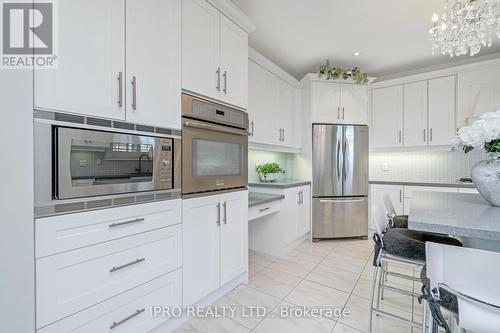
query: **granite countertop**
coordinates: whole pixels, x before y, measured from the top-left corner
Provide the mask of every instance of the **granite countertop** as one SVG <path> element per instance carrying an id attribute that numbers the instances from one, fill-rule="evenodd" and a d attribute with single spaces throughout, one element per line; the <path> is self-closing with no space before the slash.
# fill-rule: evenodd
<path id="1" fill-rule="evenodd" d="M 267 203 L 284 199 L 286 197 L 283 195 L 268 194 L 253 192 L 249 192 L 248 197 L 248 204 L 249 208 L 252 207 Z"/>
<path id="2" fill-rule="evenodd" d="M 300 180 L 292 179 L 284 179 L 286 180 L 282 180 L 275 182 L 270 183 L 258 182 L 249 182 L 248 186 L 261 187 L 284 188 L 291 188 L 300 186 L 309 185 L 311 184 L 311 181 Z"/>
<path id="3" fill-rule="evenodd" d="M 376 180 L 372 180 L 368 182 L 371 184 L 392 185 L 415 186 L 438 187 L 446 187 L 469 188 L 475 188 L 475 185 L 472 183 L 466 183 L 458 182 L 458 181 L 453 183 L 439 182 L 419 182 L 397 181 L 392 181 Z"/>
<path id="4" fill-rule="evenodd" d="M 500 207 L 495 207 L 486 202 L 479 194 L 428 192 L 414 192 L 412 196 L 412 202 L 409 214 L 409 229 L 466 237 L 489 240 L 500 241 Z"/>

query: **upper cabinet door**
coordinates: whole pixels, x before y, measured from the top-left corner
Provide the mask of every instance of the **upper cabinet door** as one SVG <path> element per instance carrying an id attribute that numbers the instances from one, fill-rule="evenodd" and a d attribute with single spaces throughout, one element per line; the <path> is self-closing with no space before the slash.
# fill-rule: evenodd
<path id="1" fill-rule="evenodd" d="M 266 96 L 267 98 L 266 81 L 266 76 L 267 72 L 258 64 L 250 60 L 248 63 L 249 79 L 248 106 L 249 122 L 250 120 L 249 129 L 250 133 L 249 140 L 251 142 L 265 144 L 267 139 L 267 134 L 271 131 L 267 113 L 266 112 L 267 103 Z"/>
<path id="2" fill-rule="evenodd" d="M 133 122 L 177 129 L 181 128 L 181 19 L 181 0 L 127 0 L 126 50 L 127 58 L 127 78 L 126 82 L 127 90 L 127 106 L 126 119 Z"/>
<path id="3" fill-rule="evenodd" d="M 346 124 L 363 125 L 367 124 L 368 120 L 368 88 L 366 85 L 356 84 L 341 84 L 341 97 L 342 107 L 341 114 L 342 122 Z"/>
<path id="4" fill-rule="evenodd" d="M 58 68 L 51 70 L 36 70 L 34 77 L 34 102 L 35 108 L 54 110 L 118 119 L 125 119 L 124 96 L 124 90 L 118 79 L 121 73 L 123 80 L 125 73 L 125 0 L 70 0 L 58 2 L 59 21 L 58 19 Z"/>
<path id="5" fill-rule="evenodd" d="M 239 191 L 221 195 L 221 211 L 222 217 L 220 230 L 220 274 L 221 280 L 220 284 L 223 285 L 237 277 L 247 270 L 247 266 L 248 260 L 247 256 L 248 242 L 248 191 Z"/>
<path id="6" fill-rule="evenodd" d="M 500 65 L 496 65 L 461 73 L 458 76 L 458 108 L 457 127 L 461 127 L 470 124 L 471 121 L 475 120 L 482 114 L 488 112 L 494 112 L 500 109 Z"/>
<path id="7" fill-rule="evenodd" d="M 455 122 L 455 76 L 450 76 L 441 78 L 429 80 L 429 145 L 432 146 L 451 145 L 452 140 L 456 133 Z"/>
<path id="8" fill-rule="evenodd" d="M 236 24 L 223 15 L 220 15 L 220 32 L 221 72 L 221 99 L 227 103 L 246 109 L 248 108 L 248 68 L 247 64 L 248 60 L 248 34 Z"/>
<path id="9" fill-rule="evenodd" d="M 222 75 L 220 65 L 220 33 L 220 14 L 218 10 L 213 7 L 204 0 L 182 0 L 182 88 L 207 97 L 216 99 L 220 98 Z M 244 65 L 246 68 L 246 61 Z"/>
<path id="10" fill-rule="evenodd" d="M 428 135 L 427 130 L 427 81 L 422 81 L 404 85 L 404 140 L 404 147 L 416 147 L 427 146 L 427 139 Z"/>
<path id="11" fill-rule="evenodd" d="M 293 141 L 293 134 L 294 136 L 292 125 L 293 127 L 293 108 L 292 104 L 294 101 L 294 90 L 292 86 L 285 81 L 280 79 L 279 82 L 279 110 L 276 118 L 278 127 L 282 130 L 281 137 L 281 145 L 291 146 Z"/>
<path id="12" fill-rule="evenodd" d="M 311 92 L 312 112 L 312 123 L 342 123 L 341 115 L 340 90 L 340 84 L 334 83 L 312 82 Z"/>
<path id="13" fill-rule="evenodd" d="M 394 87 L 381 88 L 372 90 L 372 125 L 371 129 L 372 137 L 372 148 L 385 148 L 402 147 L 403 107 L 403 85 L 393 86 Z"/>

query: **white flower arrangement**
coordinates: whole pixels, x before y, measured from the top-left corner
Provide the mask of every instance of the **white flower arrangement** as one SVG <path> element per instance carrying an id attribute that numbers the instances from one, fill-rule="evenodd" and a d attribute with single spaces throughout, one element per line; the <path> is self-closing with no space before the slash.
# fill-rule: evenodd
<path id="1" fill-rule="evenodd" d="M 500 153 L 500 111 L 485 113 L 481 115 L 479 120 L 474 121 L 471 126 L 466 126 L 459 129 L 457 137 L 454 139 L 454 143 L 458 146 L 462 146 L 465 153 L 467 153 L 472 150 L 481 148 L 491 155 L 496 155 Z"/>

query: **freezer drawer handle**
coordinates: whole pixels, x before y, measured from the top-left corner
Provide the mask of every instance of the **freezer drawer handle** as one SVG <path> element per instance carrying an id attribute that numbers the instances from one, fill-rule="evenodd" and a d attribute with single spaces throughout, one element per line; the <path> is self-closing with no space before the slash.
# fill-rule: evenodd
<path id="1" fill-rule="evenodd" d="M 143 262 L 147 259 L 145 258 L 140 258 L 131 262 L 120 266 L 113 267 L 108 271 L 111 273 L 112 273 L 130 266 L 135 265 L 139 263 Z"/>
<path id="2" fill-rule="evenodd" d="M 365 198 L 363 198 L 361 199 L 324 199 L 320 199 L 320 203 L 352 203 L 365 201 Z"/>
<path id="3" fill-rule="evenodd" d="M 115 322 L 110 326 L 110 330 L 111 330 L 119 326 L 129 320 L 135 317 L 144 312 L 145 312 L 145 308 L 141 308 L 143 309 L 137 309 L 134 313 L 119 321 Z"/>

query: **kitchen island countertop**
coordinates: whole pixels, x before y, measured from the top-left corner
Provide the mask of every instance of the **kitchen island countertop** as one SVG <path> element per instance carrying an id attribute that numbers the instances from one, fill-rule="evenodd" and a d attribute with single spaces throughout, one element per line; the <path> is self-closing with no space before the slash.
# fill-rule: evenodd
<path id="1" fill-rule="evenodd" d="M 289 179 L 285 179 L 287 180 L 282 180 L 275 182 L 267 182 L 269 183 L 261 182 L 249 182 L 248 186 L 253 187 L 261 187 L 282 188 L 291 188 L 301 186 L 310 185 L 312 181 L 303 180 Z"/>

